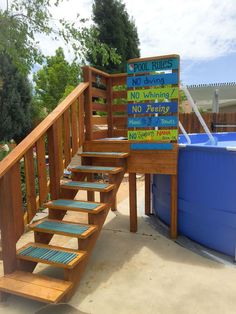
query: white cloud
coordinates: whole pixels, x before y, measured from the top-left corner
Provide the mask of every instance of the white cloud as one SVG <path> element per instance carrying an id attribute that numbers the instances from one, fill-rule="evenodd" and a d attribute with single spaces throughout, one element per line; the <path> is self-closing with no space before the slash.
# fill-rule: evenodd
<path id="1" fill-rule="evenodd" d="M 128 11 L 134 18 L 138 29 L 141 45 L 142 56 L 149 56 L 173 53 L 179 53 L 183 59 L 197 60 L 210 59 L 225 55 L 236 51 L 236 0 L 230 0 L 225 1 L 215 0 L 159 0 L 155 1 L 149 0 L 141 1 L 129 0 L 125 0 Z"/>
<path id="2" fill-rule="evenodd" d="M 236 0 L 230 0 L 225 1 L 219 0 L 145 0 L 141 1 L 133 0 L 123 0 L 126 6 L 129 15 L 133 17 L 137 26 L 141 45 L 140 44 L 142 57 L 176 53 L 180 54 L 182 60 L 191 60 L 195 62 L 224 56 L 236 51 Z M 61 4 L 59 8 L 53 9 L 53 16 L 55 20 L 64 17 L 70 20 L 74 20 L 78 12 L 81 17 L 88 18 L 91 16 L 93 0 L 68 0 Z M 40 36 L 40 45 L 45 54 L 53 54 L 56 48 L 63 43 L 54 42 L 44 37 Z M 0 0 L 0 4 L 5 2 Z"/>

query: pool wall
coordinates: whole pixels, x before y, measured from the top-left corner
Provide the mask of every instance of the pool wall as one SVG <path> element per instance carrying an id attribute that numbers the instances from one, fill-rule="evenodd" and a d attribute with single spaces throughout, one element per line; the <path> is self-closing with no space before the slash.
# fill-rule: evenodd
<path id="1" fill-rule="evenodd" d="M 178 177 L 178 232 L 208 247 L 232 256 L 235 256 L 236 234 L 236 151 L 229 151 L 223 146 L 228 144 L 232 145 L 234 140 L 236 141 L 236 133 L 225 133 L 220 135 L 214 134 L 219 142 L 220 146 L 210 146 L 206 144 L 208 139 L 205 134 L 190 136 L 195 145 L 186 145 L 186 147 L 180 147 L 179 154 Z M 154 175 L 152 188 L 153 190 L 153 203 L 154 213 L 160 217 L 165 223 L 169 224 L 170 220 L 170 176 L 164 175 Z M 185 142 L 185 138 L 181 137 L 180 142 Z"/>

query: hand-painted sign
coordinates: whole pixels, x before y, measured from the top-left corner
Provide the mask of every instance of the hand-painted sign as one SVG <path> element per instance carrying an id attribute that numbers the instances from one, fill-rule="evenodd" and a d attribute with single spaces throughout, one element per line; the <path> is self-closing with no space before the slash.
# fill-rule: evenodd
<path id="1" fill-rule="evenodd" d="M 153 130 L 133 131 L 128 131 L 128 140 L 139 141 L 176 141 L 178 137 L 178 130 L 176 129 L 165 129 L 161 130 Z"/>
<path id="2" fill-rule="evenodd" d="M 178 84 L 178 73 L 173 73 L 169 74 L 165 74 L 151 75 L 137 76 L 133 76 L 127 77 L 127 86 L 128 88 L 137 87 L 158 86 L 160 86 L 174 84 Z"/>
<path id="3" fill-rule="evenodd" d="M 176 116 L 161 116 L 157 117 L 153 116 L 155 117 L 129 117 L 128 120 L 128 128 L 132 128 L 134 127 L 138 128 L 151 127 L 176 127 L 178 122 L 178 120 Z"/>
<path id="4" fill-rule="evenodd" d="M 173 148 L 173 144 L 169 143 L 132 143 L 130 147 L 131 147 L 132 150 L 172 150 Z"/>
<path id="5" fill-rule="evenodd" d="M 162 71 L 167 70 L 178 69 L 179 63 L 179 62 L 178 58 L 169 58 L 165 59 L 159 59 L 148 61 L 137 62 L 129 63 L 127 65 L 127 70 L 128 74 L 142 73 L 149 72 Z"/>
<path id="6" fill-rule="evenodd" d="M 176 102 L 166 102 L 164 103 L 142 103 L 128 104 L 128 114 L 162 114 L 160 115 L 166 114 L 177 113 L 178 111 L 178 103 Z"/>
<path id="7" fill-rule="evenodd" d="M 178 98 L 178 88 L 166 87 L 168 88 L 157 88 L 138 90 L 132 90 L 127 92 L 127 100 L 130 101 L 145 101 L 143 100 L 150 101 L 148 100 L 152 101 L 154 100 L 161 101 L 166 99 L 169 100 Z"/>

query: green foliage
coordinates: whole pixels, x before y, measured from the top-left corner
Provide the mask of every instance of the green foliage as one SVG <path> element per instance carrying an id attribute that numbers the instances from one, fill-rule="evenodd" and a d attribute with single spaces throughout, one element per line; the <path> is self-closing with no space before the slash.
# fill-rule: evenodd
<path id="1" fill-rule="evenodd" d="M 11 58 L 16 66 L 24 73 L 29 73 L 34 64 L 43 62 L 44 56 L 39 47 L 39 43 L 36 39 L 36 34 L 48 36 L 53 40 L 63 39 L 66 44 L 74 50 L 75 58 L 79 58 L 83 62 L 88 50 L 92 51 L 92 55 L 96 56 L 98 53 L 102 58 L 102 62 L 107 63 L 110 57 L 114 62 L 119 58 L 113 49 L 109 49 L 105 43 L 101 44 L 97 39 L 97 34 L 95 30 L 85 27 L 85 19 L 80 19 L 78 14 L 75 22 L 69 22 L 64 19 L 52 22 L 53 18 L 50 9 L 55 6 L 57 6 L 64 0 L 14 0 L 9 7 L 7 6 L 5 10 L 0 9 L 0 52 L 6 52 Z M 9 2 L 6 0 L 6 5 Z M 57 26 L 52 27 L 53 24 Z"/>
<path id="2" fill-rule="evenodd" d="M 48 112 L 52 111 L 55 108 L 59 101 L 63 99 L 77 86 L 80 81 L 81 71 L 80 67 L 74 62 L 70 64 L 66 61 L 62 47 L 56 50 L 55 56 L 51 56 L 46 58 L 46 64 L 34 75 L 35 89 L 35 100 L 40 107 L 45 107 Z"/>
<path id="3" fill-rule="evenodd" d="M 28 80 L 26 76 L 22 75 L 17 69 L 15 65 L 11 61 L 10 57 L 3 53 L 0 53 L 0 79 L 1 83 L 0 92 L 0 141 L 8 140 L 13 139 L 18 143 L 28 133 L 31 127 L 31 87 Z"/>
<path id="4" fill-rule="evenodd" d="M 95 29 L 98 33 L 98 37 L 101 42 L 106 44 L 110 47 L 115 49 L 121 58 L 119 65 L 111 60 L 110 60 L 107 65 L 103 66 L 102 59 L 102 55 L 98 54 L 94 56 L 92 53 L 89 53 L 88 58 L 92 65 L 97 67 L 105 71 L 112 73 L 122 72 L 126 72 L 126 63 L 128 59 L 138 57 L 140 56 L 139 44 L 139 40 L 137 30 L 134 21 L 130 19 L 124 4 L 119 0 L 95 0 L 93 6 L 93 20 L 95 24 Z"/>

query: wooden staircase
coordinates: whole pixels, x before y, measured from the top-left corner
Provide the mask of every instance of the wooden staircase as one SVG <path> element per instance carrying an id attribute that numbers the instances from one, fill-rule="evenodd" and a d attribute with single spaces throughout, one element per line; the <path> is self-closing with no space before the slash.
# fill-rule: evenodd
<path id="1" fill-rule="evenodd" d="M 60 198 L 48 201 L 43 205 L 48 209 L 49 213 L 48 217 L 33 223 L 28 227 L 34 231 L 35 243 L 28 243 L 17 251 L 17 267 L 15 271 L 0 278 L 0 288 L 3 298 L 9 294 L 13 294 L 48 303 L 56 303 L 70 298 L 78 285 L 94 246 L 110 209 L 113 203 L 120 184 L 125 173 L 127 153 L 99 152 L 84 152 L 80 154 L 84 165 L 73 166 L 68 169 L 72 172 L 72 180 L 61 180 L 60 189 Z M 50 277 L 43 276 L 32 273 L 39 262 L 50 266 L 62 268 L 64 272 L 64 279 L 60 280 Z M 49 244 L 54 235 L 62 235 L 68 237 L 73 237 L 78 239 L 78 246 L 74 249 L 51 245 Z M 78 221 L 73 222 L 64 220 L 63 219 L 67 211 L 82 212 L 88 214 L 88 224 L 83 224 Z M 108 176 L 110 182 L 97 182 L 93 179 L 95 174 L 104 174 Z M 87 200 L 75 200 L 74 198 L 79 190 L 87 190 Z M 94 192 L 100 192 L 100 202 L 94 202 Z M 102 160 L 106 160 L 106 166 L 97 166 Z M 119 166 L 111 166 L 115 162 Z"/>

